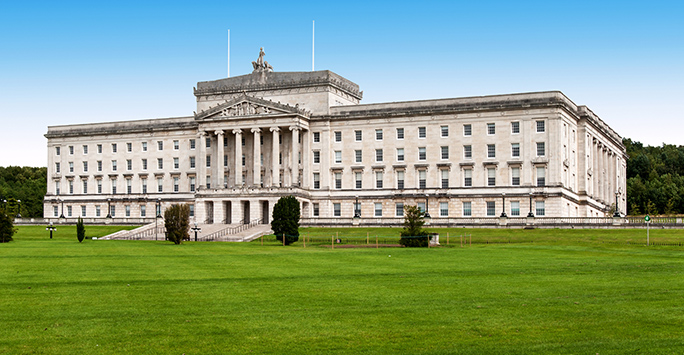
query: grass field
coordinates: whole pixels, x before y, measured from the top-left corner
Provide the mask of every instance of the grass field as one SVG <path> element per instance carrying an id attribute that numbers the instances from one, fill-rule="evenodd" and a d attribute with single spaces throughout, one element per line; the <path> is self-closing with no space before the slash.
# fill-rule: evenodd
<path id="1" fill-rule="evenodd" d="M 445 247 L 426 249 L 382 248 L 333 249 L 322 243 L 304 248 L 301 242 L 285 248 L 271 241 L 246 243 L 188 243 L 178 246 L 163 241 L 76 241 L 75 227 L 59 227 L 52 241 L 43 227 L 21 227 L 13 242 L 0 246 L 0 353 L 76 354 L 167 353 L 175 354 L 272 353 L 542 354 L 682 354 L 684 351 L 684 246 L 649 246 L 621 243 L 645 235 L 645 231 L 577 230 L 466 230 L 475 238 L 508 238 L 517 242 L 509 244 L 474 244 L 469 247 Z M 652 230 L 651 238 L 684 239 L 684 231 Z M 344 229 L 349 236 L 391 234 L 386 230 Z M 306 234 L 326 240 L 340 230 L 305 229 Z M 115 227 L 86 227 L 88 236 L 101 236 Z"/>

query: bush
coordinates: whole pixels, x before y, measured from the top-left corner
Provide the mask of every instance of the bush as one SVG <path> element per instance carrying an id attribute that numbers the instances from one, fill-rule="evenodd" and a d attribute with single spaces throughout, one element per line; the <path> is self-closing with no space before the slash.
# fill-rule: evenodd
<path id="1" fill-rule="evenodd" d="M 424 217 L 424 213 L 416 206 L 407 205 L 404 207 L 405 213 L 404 229 L 400 233 L 400 245 L 407 247 L 428 247 L 428 232 L 421 227 L 425 224 Z"/>
<path id="2" fill-rule="evenodd" d="M 189 220 L 190 210 L 188 204 L 174 204 L 164 211 L 165 226 L 167 234 L 167 239 L 177 244 L 181 244 L 182 240 L 189 240 L 189 232 L 190 224 Z"/>
<path id="3" fill-rule="evenodd" d="M 0 243 L 4 243 L 12 241 L 13 239 L 12 237 L 16 231 L 13 225 L 13 221 L 12 217 L 8 216 L 5 209 L 0 208 Z"/>
<path id="4" fill-rule="evenodd" d="M 290 196 L 281 197 L 275 205 L 273 211 L 273 219 L 271 225 L 273 231 L 279 241 L 283 242 L 283 235 L 285 235 L 285 244 L 288 245 L 295 242 L 299 239 L 300 206 L 295 197 L 290 195 Z"/>
<path id="5" fill-rule="evenodd" d="M 77 238 L 79 242 L 82 242 L 85 238 L 85 229 L 82 218 L 80 217 L 79 216 L 76 226 L 77 234 Z"/>

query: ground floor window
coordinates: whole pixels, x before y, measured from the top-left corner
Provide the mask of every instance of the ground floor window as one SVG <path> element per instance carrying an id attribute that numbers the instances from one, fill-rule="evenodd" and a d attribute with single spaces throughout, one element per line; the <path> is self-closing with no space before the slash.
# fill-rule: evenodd
<path id="1" fill-rule="evenodd" d="M 520 202 L 518 201 L 511 201 L 511 216 L 520 216 Z"/>
<path id="2" fill-rule="evenodd" d="M 439 206 L 440 208 L 440 217 L 448 217 L 448 202 L 440 202 Z"/>
<path id="3" fill-rule="evenodd" d="M 545 216 L 545 201 L 535 201 L 535 204 L 536 216 Z"/>
<path id="4" fill-rule="evenodd" d="M 472 204 L 469 200 L 468 202 L 463 202 L 463 215 L 464 217 L 468 217 L 472 216 Z"/>
<path id="5" fill-rule="evenodd" d="M 493 201 L 487 201 L 486 204 L 487 209 L 486 210 L 487 216 L 495 216 L 496 212 L 496 203 Z"/>
<path id="6" fill-rule="evenodd" d="M 338 217 L 342 216 L 341 215 L 341 204 L 339 203 L 334 203 L 333 206 L 333 216 Z"/>
<path id="7" fill-rule="evenodd" d="M 396 203 L 395 206 L 395 216 L 398 217 L 403 217 L 404 215 L 404 204 L 402 203 Z"/>
<path id="8" fill-rule="evenodd" d="M 382 217 L 382 203 L 375 203 L 374 208 L 374 216 L 377 217 Z"/>
<path id="9" fill-rule="evenodd" d="M 319 215 L 319 204 L 317 203 L 313 203 L 313 215 L 314 217 L 318 217 Z"/>

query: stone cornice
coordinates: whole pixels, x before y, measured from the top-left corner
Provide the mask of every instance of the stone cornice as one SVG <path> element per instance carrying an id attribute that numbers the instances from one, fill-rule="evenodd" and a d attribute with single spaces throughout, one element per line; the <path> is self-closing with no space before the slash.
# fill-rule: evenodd
<path id="1" fill-rule="evenodd" d="M 48 131 L 44 136 L 48 138 L 76 137 L 80 136 L 118 134 L 149 133 L 154 132 L 179 130 L 188 129 L 197 129 L 198 123 L 191 117 L 180 117 L 178 118 L 169 118 L 126 121 L 100 123 L 53 126 L 48 127 Z"/>

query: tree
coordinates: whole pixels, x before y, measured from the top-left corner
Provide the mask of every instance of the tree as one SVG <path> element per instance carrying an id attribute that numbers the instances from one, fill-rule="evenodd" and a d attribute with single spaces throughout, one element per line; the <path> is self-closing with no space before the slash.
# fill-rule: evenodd
<path id="1" fill-rule="evenodd" d="M 16 231 L 13 225 L 13 221 L 12 217 L 8 216 L 4 208 L 0 208 L 0 243 L 11 242 L 13 239 L 12 237 Z"/>
<path id="2" fill-rule="evenodd" d="M 168 240 L 180 245 L 182 241 L 189 239 L 189 235 L 190 221 L 189 223 L 190 210 L 188 204 L 174 204 L 164 211 L 165 226 Z"/>
<path id="3" fill-rule="evenodd" d="M 408 205 L 404 206 L 405 216 L 404 227 L 400 234 L 400 245 L 407 247 L 428 247 L 428 232 L 422 228 L 425 222 L 424 219 L 424 212 L 416 206 Z"/>
<path id="4" fill-rule="evenodd" d="M 80 217 L 79 217 L 76 225 L 77 233 L 77 238 L 80 244 L 85 238 L 85 229 L 82 218 Z"/>
<path id="5" fill-rule="evenodd" d="M 282 242 L 283 240 L 283 235 L 285 235 L 285 244 L 288 245 L 299 240 L 299 235 L 300 205 L 295 197 L 290 195 L 290 196 L 281 197 L 274 206 L 273 211 L 271 227 L 277 239 Z"/>

